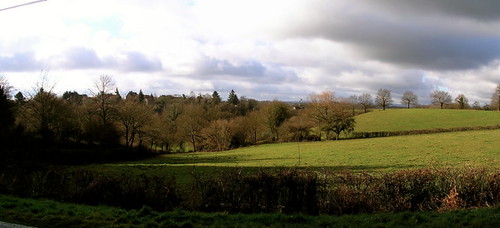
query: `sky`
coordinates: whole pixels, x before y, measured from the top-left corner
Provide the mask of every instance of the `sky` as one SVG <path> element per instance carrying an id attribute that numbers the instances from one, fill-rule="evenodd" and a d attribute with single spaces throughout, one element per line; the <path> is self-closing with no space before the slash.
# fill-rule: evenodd
<path id="1" fill-rule="evenodd" d="M 400 97 L 406 91 L 412 91 L 418 95 L 421 105 L 430 103 L 429 93 L 437 89 L 449 92 L 453 98 L 462 93 L 472 102 L 488 103 L 500 79 L 500 1 L 492 0 L 473 1 L 467 0 L 379 0 L 361 1 L 339 0 L 149 0 L 50 0 L 0 12 L 0 74 L 16 89 L 24 93 L 32 93 L 44 74 L 54 86 L 54 92 L 74 91 L 89 94 L 100 75 L 111 75 L 123 96 L 129 91 L 142 91 L 146 94 L 162 95 L 167 94 L 211 93 L 217 90 L 225 99 L 230 90 L 235 90 L 237 95 L 262 100 L 298 101 L 313 93 L 332 90 L 339 96 L 359 95 L 366 92 L 375 95 L 379 88 L 390 89 L 395 103 L 400 103 Z M 26 3 L 33 0 L 1 0 L 0 8 Z"/>

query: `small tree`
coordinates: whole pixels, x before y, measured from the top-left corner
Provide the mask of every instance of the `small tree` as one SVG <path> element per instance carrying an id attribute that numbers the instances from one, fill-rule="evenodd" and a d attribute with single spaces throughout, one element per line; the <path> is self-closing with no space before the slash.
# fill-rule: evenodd
<path id="1" fill-rule="evenodd" d="M 431 94 L 430 96 L 432 100 L 432 103 L 436 105 L 440 105 L 440 108 L 443 109 L 443 107 L 446 103 L 447 104 L 451 103 L 452 99 L 451 95 L 448 92 L 439 90 L 434 90 Z"/>
<path id="2" fill-rule="evenodd" d="M 409 110 L 410 106 L 410 105 L 414 105 L 414 106 L 418 104 L 418 98 L 414 93 L 410 91 L 405 91 L 401 99 L 401 104 L 406 105 Z"/>
<path id="3" fill-rule="evenodd" d="M 459 94 L 455 99 L 455 101 L 459 104 L 459 108 L 462 109 L 467 109 L 465 108 L 469 107 L 468 99 L 466 98 L 464 94 Z"/>
<path id="4" fill-rule="evenodd" d="M 377 93 L 377 95 L 375 99 L 375 103 L 379 106 L 383 108 L 383 110 L 387 109 L 385 108 L 391 105 L 393 101 L 391 95 L 391 91 L 387 89 L 379 89 Z"/>

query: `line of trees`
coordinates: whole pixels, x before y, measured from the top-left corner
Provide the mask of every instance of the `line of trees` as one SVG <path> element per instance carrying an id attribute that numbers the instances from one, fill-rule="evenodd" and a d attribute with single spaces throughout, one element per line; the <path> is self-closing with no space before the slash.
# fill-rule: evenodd
<path id="1" fill-rule="evenodd" d="M 56 144 L 115 145 L 122 145 L 128 148 L 147 148 L 163 152 L 184 151 L 220 151 L 247 145 L 270 142 L 338 139 L 342 135 L 353 131 L 355 126 L 354 116 L 377 106 L 385 109 L 393 104 L 390 90 L 380 89 L 374 99 L 367 93 L 347 98 L 335 96 L 334 92 L 327 91 L 309 96 L 307 102 L 294 104 L 277 101 L 260 101 L 238 96 L 233 89 L 225 102 L 216 90 L 212 94 L 166 95 L 156 96 L 144 94 L 141 89 L 138 93 L 131 91 L 123 99 L 111 76 L 103 75 L 94 84 L 89 96 L 72 91 L 67 91 L 61 96 L 56 95 L 46 79 L 37 84 L 33 95 L 26 97 L 20 92 L 10 97 L 13 88 L 3 79 L 0 83 L 0 133 L 2 138 L 15 128 L 26 133 L 39 140 L 45 147 Z M 445 91 L 434 91 L 431 95 L 433 102 L 442 108 L 451 102 L 451 96 Z M 400 101 L 408 108 L 418 105 L 418 98 L 412 91 L 406 91 Z M 468 99 L 461 93 L 455 100 L 460 108 L 469 108 Z M 496 90 L 492 100 L 492 106 L 497 104 L 500 97 L 500 84 Z"/>

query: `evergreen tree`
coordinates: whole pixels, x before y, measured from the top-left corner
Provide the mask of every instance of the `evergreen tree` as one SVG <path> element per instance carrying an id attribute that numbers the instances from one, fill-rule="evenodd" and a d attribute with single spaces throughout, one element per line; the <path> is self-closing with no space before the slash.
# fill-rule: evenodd
<path id="1" fill-rule="evenodd" d="M 233 105 L 237 105 L 239 104 L 239 100 L 237 95 L 236 94 L 234 90 L 231 90 L 231 91 L 228 98 L 228 103 Z"/>
<path id="2" fill-rule="evenodd" d="M 26 99 L 22 93 L 22 92 L 19 91 L 14 97 L 16 102 L 17 103 L 23 103 L 27 100 Z"/>
<path id="3" fill-rule="evenodd" d="M 139 103 L 143 103 L 145 99 L 145 97 L 141 89 L 138 95 L 138 101 Z"/>
<path id="4" fill-rule="evenodd" d="M 218 92 L 216 91 L 214 91 L 212 95 L 212 100 L 213 104 L 219 104 L 221 102 L 221 98 Z"/>

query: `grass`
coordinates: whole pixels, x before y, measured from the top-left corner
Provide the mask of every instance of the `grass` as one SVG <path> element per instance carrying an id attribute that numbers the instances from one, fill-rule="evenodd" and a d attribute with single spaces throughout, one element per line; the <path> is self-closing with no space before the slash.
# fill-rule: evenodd
<path id="1" fill-rule="evenodd" d="M 8 196 L 0 194 L 0 220 L 8 222 L 40 227 L 498 227 L 500 219 L 500 207 L 471 210 L 460 210 L 441 213 L 431 212 L 412 212 L 350 215 L 340 216 L 330 216 L 326 215 L 312 216 L 297 214 L 288 215 L 280 214 L 239 214 L 191 212 L 178 210 L 169 212 L 158 212 L 146 207 L 136 210 L 126 210 L 112 207 L 79 205 L 63 203 L 48 200 L 36 199 L 26 199 Z"/>
<path id="2" fill-rule="evenodd" d="M 388 172 L 397 170 L 430 167 L 464 167 L 468 166 L 477 167 L 500 168 L 500 152 L 498 148 L 498 140 L 500 136 L 500 130 L 490 130 L 488 131 L 473 131 L 391 137 L 333 141 L 271 144 L 255 146 L 220 152 L 181 153 L 164 155 L 141 161 L 104 164 L 75 167 L 93 170 L 105 173 L 160 175 L 171 175 L 176 177 L 178 184 L 183 185 L 189 183 L 193 173 L 198 173 L 206 175 L 217 173 L 231 167 L 241 167 L 248 169 L 292 167 L 300 166 L 315 169 L 346 170 L 357 172 Z"/>
<path id="3" fill-rule="evenodd" d="M 491 126 L 500 125 L 500 112 L 490 111 L 464 110 L 440 109 L 389 109 L 384 111 L 380 110 L 376 110 L 356 117 L 356 124 L 355 131 L 360 132 L 398 131 L 419 130 L 441 128 L 470 127 L 483 126 Z"/>

